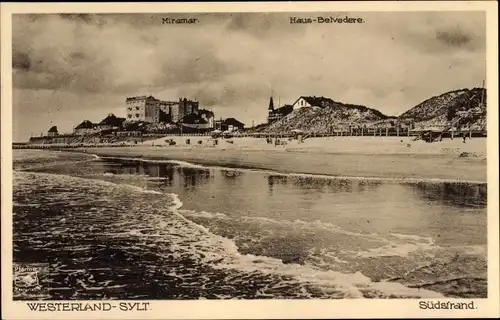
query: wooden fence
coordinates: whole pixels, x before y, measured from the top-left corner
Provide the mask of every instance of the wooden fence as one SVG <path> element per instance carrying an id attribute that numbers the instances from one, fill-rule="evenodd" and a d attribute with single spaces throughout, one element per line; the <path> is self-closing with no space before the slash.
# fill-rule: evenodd
<path id="1" fill-rule="evenodd" d="M 231 133 L 227 135 L 218 134 L 218 138 L 242 138 L 246 137 L 259 138 L 271 138 L 275 137 L 284 138 L 293 138 L 301 135 L 303 139 L 330 137 L 365 136 L 380 137 L 400 137 L 419 136 L 426 130 L 413 130 L 393 128 L 351 128 L 349 131 L 343 128 L 333 129 L 327 133 L 307 133 L 273 132 L 259 133 L 243 132 Z M 48 143 L 42 144 L 24 143 L 14 143 L 12 146 L 13 149 L 41 149 L 95 147 L 115 147 L 126 146 L 131 147 L 138 146 L 141 144 L 128 143 L 124 141 L 118 141 L 114 143 L 107 143 L 103 142 L 97 143 L 86 143 L 80 141 L 70 144 L 60 143 Z M 465 134 L 471 137 L 487 137 L 487 130 L 463 130 L 461 131 L 445 131 L 441 133 L 443 138 L 450 138 L 459 137 Z M 145 140 L 144 138 L 161 138 L 167 136 L 176 137 L 209 137 L 214 134 L 208 133 L 186 133 L 168 134 L 164 135 L 156 134 L 143 134 L 136 137 Z M 129 136 L 126 138 L 134 138 L 134 136 Z M 35 143 L 39 139 L 33 139 Z M 107 136 L 103 136 L 105 139 Z"/>

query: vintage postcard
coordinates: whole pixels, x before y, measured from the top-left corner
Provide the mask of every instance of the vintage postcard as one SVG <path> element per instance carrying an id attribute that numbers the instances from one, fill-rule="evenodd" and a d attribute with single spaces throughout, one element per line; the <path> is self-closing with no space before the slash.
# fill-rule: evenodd
<path id="1" fill-rule="evenodd" d="M 429 2 L 248 3 L 88 4 L 2 4 L 2 105 L 2 318 L 11 319 L 280 319 L 417 317 L 495 317 L 499 315 L 498 220 L 498 63 L 497 4 L 493 2 Z"/>

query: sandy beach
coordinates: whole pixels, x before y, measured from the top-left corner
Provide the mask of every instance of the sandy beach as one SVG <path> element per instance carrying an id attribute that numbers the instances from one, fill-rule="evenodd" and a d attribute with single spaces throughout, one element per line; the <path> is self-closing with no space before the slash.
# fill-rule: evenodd
<path id="1" fill-rule="evenodd" d="M 435 143 L 428 143 L 421 141 L 414 141 L 407 137 L 338 137 L 309 139 L 302 144 L 292 141 L 283 146 L 268 145 L 265 139 L 247 138 L 233 138 L 231 143 L 221 139 L 216 147 L 210 137 L 167 137 L 134 146 L 116 147 L 83 148 L 71 149 L 71 151 L 80 151 L 108 157 L 125 157 L 155 160 L 179 160 L 203 165 L 260 169 L 280 172 L 355 177 L 367 177 L 395 179 L 457 180 L 475 182 L 487 182 L 486 157 L 486 138 L 473 138 L 463 143 L 462 139 L 446 140 Z M 171 139 L 177 142 L 175 146 L 169 146 L 164 142 Z M 190 145 L 186 145 L 185 139 L 190 139 Z"/>

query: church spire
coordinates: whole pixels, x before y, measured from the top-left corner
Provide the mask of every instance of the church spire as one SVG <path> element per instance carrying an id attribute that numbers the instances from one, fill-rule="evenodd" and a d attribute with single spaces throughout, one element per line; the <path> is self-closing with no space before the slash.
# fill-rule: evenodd
<path id="1" fill-rule="evenodd" d="M 270 111 L 274 111 L 274 105 L 273 98 L 271 95 L 268 109 Z"/>

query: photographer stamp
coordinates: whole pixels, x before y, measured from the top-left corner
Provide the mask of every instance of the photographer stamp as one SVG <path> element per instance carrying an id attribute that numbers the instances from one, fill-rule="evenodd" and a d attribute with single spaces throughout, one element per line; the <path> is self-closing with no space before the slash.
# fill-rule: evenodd
<path id="1" fill-rule="evenodd" d="M 14 295 L 33 296 L 37 296 L 46 293 L 46 287 L 42 284 L 43 279 L 47 276 L 49 269 L 49 265 L 42 263 L 15 263 L 13 267 L 13 281 Z"/>

